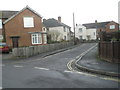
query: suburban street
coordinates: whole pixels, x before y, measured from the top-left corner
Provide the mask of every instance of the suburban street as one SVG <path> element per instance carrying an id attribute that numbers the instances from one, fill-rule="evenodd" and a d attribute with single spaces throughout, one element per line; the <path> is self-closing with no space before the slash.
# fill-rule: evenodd
<path id="1" fill-rule="evenodd" d="M 74 48 L 67 50 L 63 52 L 57 53 L 53 55 L 47 56 L 42 58 L 38 56 L 32 57 L 31 59 L 19 60 L 20 61 L 15 60 L 14 62 L 10 63 L 7 62 L 7 63 L 3 61 L 3 65 L 1 66 L 0 67 L 2 67 L 2 84 L 3 88 L 118 88 L 118 84 L 120 84 L 116 81 L 106 79 L 105 80 L 103 76 L 99 76 L 85 73 L 86 72 L 78 72 L 70 71 L 67 66 L 68 62 L 74 59 L 81 54 L 87 50 L 97 44 L 95 43 L 85 43 L 78 45 Z"/>

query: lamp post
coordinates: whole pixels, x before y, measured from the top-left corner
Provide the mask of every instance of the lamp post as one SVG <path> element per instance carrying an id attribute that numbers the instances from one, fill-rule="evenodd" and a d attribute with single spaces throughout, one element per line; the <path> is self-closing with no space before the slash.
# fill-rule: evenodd
<path id="1" fill-rule="evenodd" d="M 73 24 L 74 36 L 74 46 L 76 44 L 75 39 L 75 21 L 74 12 L 73 14 Z"/>

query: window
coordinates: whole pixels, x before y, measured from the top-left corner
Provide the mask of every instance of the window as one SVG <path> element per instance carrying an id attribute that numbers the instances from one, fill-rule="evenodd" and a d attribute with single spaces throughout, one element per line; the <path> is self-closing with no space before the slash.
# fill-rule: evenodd
<path id="1" fill-rule="evenodd" d="M 94 37 L 95 36 L 95 32 L 93 32 Z"/>
<path id="2" fill-rule="evenodd" d="M 82 32 L 82 28 L 79 28 L 79 32 Z"/>
<path id="3" fill-rule="evenodd" d="M 2 29 L 2 20 L 0 18 L 0 29 Z"/>
<path id="4" fill-rule="evenodd" d="M 0 40 L 3 40 L 3 35 L 0 35 Z"/>
<path id="5" fill-rule="evenodd" d="M 79 36 L 80 41 L 82 38 L 83 40 L 82 36 Z"/>
<path id="6" fill-rule="evenodd" d="M 64 32 L 66 32 L 66 28 L 64 26 Z"/>
<path id="7" fill-rule="evenodd" d="M 34 21 L 33 17 L 24 17 L 24 27 L 27 28 L 34 27 Z"/>
<path id="8" fill-rule="evenodd" d="M 42 44 L 42 39 L 41 34 L 32 34 L 32 44 Z"/>
<path id="9" fill-rule="evenodd" d="M 110 29 L 115 29 L 115 25 L 110 25 Z"/>
<path id="10" fill-rule="evenodd" d="M 64 36 L 64 40 L 66 40 L 66 36 Z"/>
<path id="11" fill-rule="evenodd" d="M 44 33 L 45 31 L 46 33 L 46 28 L 45 27 L 42 28 Z"/>
<path id="12" fill-rule="evenodd" d="M 43 34 L 44 42 L 45 45 L 47 42 L 47 35 L 45 34 Z"/>

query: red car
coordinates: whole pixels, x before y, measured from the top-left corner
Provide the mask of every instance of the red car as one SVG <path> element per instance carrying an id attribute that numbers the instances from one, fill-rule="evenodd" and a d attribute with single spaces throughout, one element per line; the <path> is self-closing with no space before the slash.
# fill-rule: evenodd
<path id="1" fill-rule="evenodd" d="M 9 47 L 10 46 L 6 45 L 6 43 L 0 43 L 0 52 L 5 53 L 9 53 Z"/>

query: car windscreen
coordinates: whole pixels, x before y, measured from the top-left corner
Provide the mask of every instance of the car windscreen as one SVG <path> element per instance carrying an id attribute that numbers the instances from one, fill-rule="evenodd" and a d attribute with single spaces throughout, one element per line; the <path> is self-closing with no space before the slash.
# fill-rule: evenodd
<path id="1" fill-rule="evenodd" d="M 6 43 L 0 43 L 0 46 L 6 46 Z"/>

